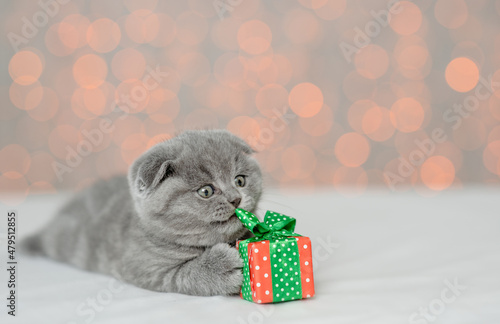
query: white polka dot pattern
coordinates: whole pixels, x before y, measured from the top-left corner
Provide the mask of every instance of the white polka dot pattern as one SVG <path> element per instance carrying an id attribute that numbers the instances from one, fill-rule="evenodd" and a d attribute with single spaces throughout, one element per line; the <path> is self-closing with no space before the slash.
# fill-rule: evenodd
<path id="1" fill-rule="evenodd" d="M 279 213 L 268 211 L 265 216 L 264 222 L 260 223 L 256 216 L 249 212 L 237 208 L 236 214 L 242 223 L 256 234 L 256 237 L 237 242 L 237 246 L 244 261 L 243 273 L 244 281 L 242 285 L 241 298 L 258 303 L 269 303 L 308 298 L 314 295 L 314 291 L 312 271 L 312 260 L 310 242 L 310 238 L 298 236 L 294 233 L 295 219 Z"/>

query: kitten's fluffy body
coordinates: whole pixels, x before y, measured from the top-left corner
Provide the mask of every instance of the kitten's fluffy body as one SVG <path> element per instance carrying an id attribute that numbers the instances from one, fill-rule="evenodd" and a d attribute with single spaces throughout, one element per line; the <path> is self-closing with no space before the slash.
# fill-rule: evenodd
<path id="1" fill-rule="evenodd" d="M 61 210 L 57 216 L 43 231 L 27 240 L 25 245 L 32 251 L 89 270 L 109 274 L 140 287 L 152 290 L 200 295 L 234 294 L 239 292 L 242 279 L 240 259 L 237 250 L 229 245 L 239 238 L 251 236 L 234 215 L 234 208 L 239 207 L 251 211 L 255 209 L 261 194 L 262 181 L 260 168 L 251 155 L 253 151 L 244 141 L 225 131 L 207 131 L 189 131 L 153 147 L 134 162 L 129 171 L 128 177 L 123 176 L 101 181 L 75 196 Z M 213 185 L 214 195 L 205 199 L 196 192 L 205 185 Z M 245 175 L 245 187 L 238 187 L 234 180 L 237 175 Z"/>

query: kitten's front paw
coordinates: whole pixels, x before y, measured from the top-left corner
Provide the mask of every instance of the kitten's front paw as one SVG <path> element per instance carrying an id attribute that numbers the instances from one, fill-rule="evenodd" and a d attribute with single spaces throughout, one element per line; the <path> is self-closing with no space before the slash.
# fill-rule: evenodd
<path id="1" fill-rule="evenodd" d="M 228 295 L 239 293 L 243 279 L 242 271 L 241 271 L 243 264 L 238 251 L 225 243 L 218 243 L 206 251 L 206 257 L 204 261 L 206 269 L 213 273 L 215 279 L 213 283 L 212 283 L 217 294 Z"/>

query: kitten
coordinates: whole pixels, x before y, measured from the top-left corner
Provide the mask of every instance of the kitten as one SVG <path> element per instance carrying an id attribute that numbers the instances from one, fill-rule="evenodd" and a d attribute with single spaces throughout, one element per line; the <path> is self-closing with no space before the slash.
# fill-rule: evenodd
<path id="1" fill-rule="evenodd" d="M 262 179 L 259 165 L 251 155 L 253 151 L 243 140 L 223 130 L 201 130 L 185 132 L 167 141 L 157 144 L 137 159 L 129 169 L 128 177 L 122 176 L 99 182 L 74 197 L 60 211 L 56 218 L 41 232 L 25 241 L 26 249 L 81 268 L 112 275 L 121 280 L 146 289 L 195 295 L 229 295 L 238 293 L 242 282 L 242 262 L 236 249 L 228 245 L 238 239 L 252 236 L 233 213 L 237 207 L 251 211 L 255 210 L 262 191 Z"/>

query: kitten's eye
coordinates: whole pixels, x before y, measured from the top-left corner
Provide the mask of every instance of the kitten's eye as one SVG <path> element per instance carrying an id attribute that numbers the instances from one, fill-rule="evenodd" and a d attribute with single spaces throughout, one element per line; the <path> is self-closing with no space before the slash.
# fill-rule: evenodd
<path id="1" fill-rule="evenodd" d="M 240 187 L 244 187 L 246 183 L 246 181 L 245 176 L 240 175 L 235 178 L 235 182 L 236 186 Z"/>
<path id="2" fill-rule="evenodd" d="M 208 185 L 203 187 L 199 189 L 198 188 L 198 193 L 201 197 L 205 198 L 209 198 L 210 197 L 214 194 L 214 190 L 212 186 Z"/>

